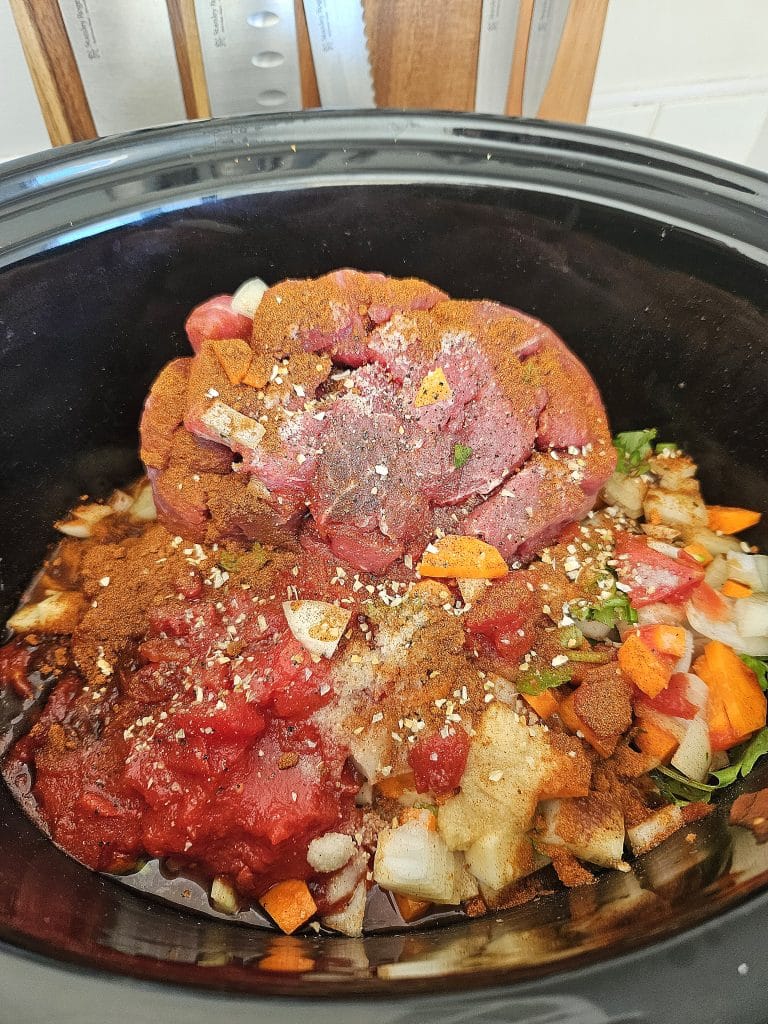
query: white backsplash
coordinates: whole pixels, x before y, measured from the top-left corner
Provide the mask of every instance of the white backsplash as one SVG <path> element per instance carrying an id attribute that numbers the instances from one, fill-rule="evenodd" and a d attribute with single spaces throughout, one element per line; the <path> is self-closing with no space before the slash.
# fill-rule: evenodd
<path id="1" fill-rule="evenodd" d="M 768 0 L 671 0 L 610 0 L 588 120 L 590 125 L 651 137 L 768 171 Z"/>

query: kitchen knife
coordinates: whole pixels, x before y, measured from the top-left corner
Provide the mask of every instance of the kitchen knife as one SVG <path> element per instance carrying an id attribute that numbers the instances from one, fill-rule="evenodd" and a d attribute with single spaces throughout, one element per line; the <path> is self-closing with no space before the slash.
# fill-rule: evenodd
<path id="1" fill-rule="evenodd" d="M 364 108 L 375 108 L 375 96 L 361 0 L 303 0 L 321 104 L 325 107 Z"/>
<path id="2" fill-rule="evenodd" d="M 97 132 L 105 135 L 187 119 L 173 40 L 166 5 L 155 0 L 58 0 L 60 9 Z"/>
<path id="3" fill-rule="evenodd" d="M 564 28 L 571 4 L 571 0 L 535 0 L 529 38 L 525 69 L 522 108 L 523 117 L 537 117 L 551 75 L 562 39 Z"/>
<path id="4" fill-rule="evenodd" d="M 520 6 L 520 0 L 483 0 L 481 22 L 474 111 L 492 114 L 502 114 L 506 112 L 508 88 L 512 65 Z"/>
<path id="5" fill-rule="evenodd" d="M 301 83 L 297 42 L 294 0 L 270 0 L 268 5 L 255 4 L 252 0 L 194 0 L 212 115 L 219 115 L 255 112 L 275 112 L 301 109 Z"/>

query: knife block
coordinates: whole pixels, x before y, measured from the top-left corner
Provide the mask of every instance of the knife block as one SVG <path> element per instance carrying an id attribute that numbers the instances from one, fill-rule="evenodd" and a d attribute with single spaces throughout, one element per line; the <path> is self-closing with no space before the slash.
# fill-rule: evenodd
<path id="1" fill-rule="evenodd" d="M 363 0 L 377 106 L 387 108 L 436 109 L 468 111 L 473 109 L 483 0 Z M 9 0 L 53 146 L 95 137 L 96 129 L 57 0 Z M 583 122 L 587 114 L 608 0 L 572 0 L 558 54 L 537 116 L 554 120 Z M 190 119 L 211 116 L 193 0 L 166 0 L 186 113 Z M 524 72 L 534 0 L 521 0 L 512 68 L 507 88 L 506 114 L 521 115 Z M 294 0 L 303 108 L 320 106 L 311 48 L 301 0 Z"/>

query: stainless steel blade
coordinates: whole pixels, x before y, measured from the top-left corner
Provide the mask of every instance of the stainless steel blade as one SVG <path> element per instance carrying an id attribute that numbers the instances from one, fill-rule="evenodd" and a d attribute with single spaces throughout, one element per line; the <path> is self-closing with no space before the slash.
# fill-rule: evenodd
<path id="1" fill-rule="evenodd" d="M 271 0 L 263 6 L 251 0 L 194 0 L 212 114 L 219 115 L 254 112 L 275 112 L 301 109 L 301 88 L 294 5 L 293 0 Z"/>
<path id="2" fill-rule="evenodd" d="M 483 0 L 475 98 L 475 112 L 501 114 L 505 113 L 521 0 Z"/>
<path id="3" fill-rule="evenodd" d="M 321 102 L 324 107 L 371 108 L 375 106 L 375 96 L 361 0 L 303 0 Z"/>
<path id="4" fill-rule="evenodd" d="M 522 108 L 523 115 L 527 117 L 536 117 L 549 81 L 561 41 L 565 23 L 570 7 L 571 0 L 535 0 L 527 53 L 524 81 Z"/>
<path id="5" fill-rule="evenodd" d="M 186 114 L 172 35 L 166 5 L 155 0 L 59 0 L 59 5 L 98 134 L 105 135 L 160 124 L 185 120 Z"/>

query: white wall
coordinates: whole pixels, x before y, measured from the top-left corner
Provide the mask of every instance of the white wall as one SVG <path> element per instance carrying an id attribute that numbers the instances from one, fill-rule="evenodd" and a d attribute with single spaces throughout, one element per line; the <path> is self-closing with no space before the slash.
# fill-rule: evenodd
<path id="1" fill-rule="evenodd" d="M 610 0 L 588 120 L 588 124 L 648 136 L 768 170 L 768 0 Z"/>
<path id="2" fill-rule="evenodd" d="M 620 131 L 646 135 L 768 170 L 768 0 L 610 0 L 588 123 Z M 0 160 L 46 148 L 49 142 L 7 0 L 0 0 Z"/>

